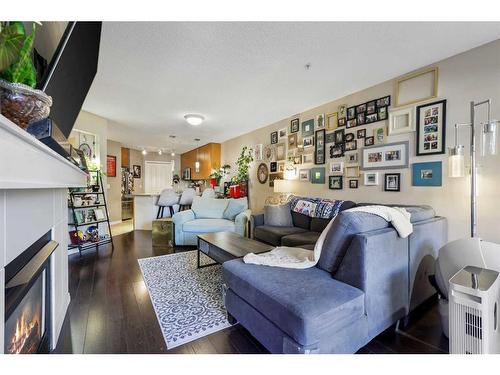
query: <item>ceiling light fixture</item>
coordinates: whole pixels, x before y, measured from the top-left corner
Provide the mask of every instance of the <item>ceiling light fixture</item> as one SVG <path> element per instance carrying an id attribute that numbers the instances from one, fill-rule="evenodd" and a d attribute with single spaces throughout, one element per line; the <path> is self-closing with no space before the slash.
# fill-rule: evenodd
<path id="1" fill-rule="evenodd" d="M 158 155 L 162 156 L 160 155 L 162 155 L 162 151 L 161 149 L 158 151 Z"/>
<path id="2" fill-rule="evenodd" d="M 142 151 L 143 156 L 144 155 L 148 154 L 147 153 L 147 152 L 144 148 Z"/>
<path id="3" fill-rule="evenodd" d="M 175 151 L 172 151 L 171 154 L 172 157 L 176 156 L 175 155 Z"/>
<path id="4" fill-rule="evenodd" d="M 184 117 L 187 122 L 191 125 L 196 126 L 200 125 L 204 120 L 205 119 L 202 115 L 196 114 L 186 114 Z"/>
<path id="5" fill-rule="evenodd" d="M 198 157 L 198 147 L 196 150 L 196 155 L 195 168 L 195 172 L 198 173 L 200 172 L 200 163 Z M 198 142 L 201 140 L 198 138 L 193 139 L 197 142 Z"/>

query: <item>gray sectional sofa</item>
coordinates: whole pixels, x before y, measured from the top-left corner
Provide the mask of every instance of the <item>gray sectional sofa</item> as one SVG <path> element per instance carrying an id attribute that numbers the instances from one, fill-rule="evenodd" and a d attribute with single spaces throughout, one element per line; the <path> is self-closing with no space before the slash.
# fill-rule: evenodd
<path id="1" fill-rule="evenodd" d="M 390 224 L 380 217 L 371 214 L 356 212 L 340 212 L 327 236 L 319 262 L 316 267 L 301 270 L 246 264 L 240 259 L 230 261 L 223 264 L 225 303 L 229 318 L 239 322 L 272 353 L 354 353 L 375 337 L 411 311 L 434 293 L 427 281 L 427 274 L 431 271 L 438 249 L 447 242 L 447 222 L 445 218 L 435 216 L 433 209 L 429 207 L 408 206 L 415 231 L 407 238 L 401 238 Z"/>

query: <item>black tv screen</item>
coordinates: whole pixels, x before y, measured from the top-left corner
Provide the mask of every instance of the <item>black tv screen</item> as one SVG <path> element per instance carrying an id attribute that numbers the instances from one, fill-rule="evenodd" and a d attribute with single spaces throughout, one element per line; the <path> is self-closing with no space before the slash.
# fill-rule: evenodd
<path id="1" fill-rule="evenodd" d="M 67 138 L 71 131 L 95 76 L 97 71 L 102 22 L 69 22 L 63 35 L 38 87 L 52 97 L 53 102 L 49 116 Z"/>

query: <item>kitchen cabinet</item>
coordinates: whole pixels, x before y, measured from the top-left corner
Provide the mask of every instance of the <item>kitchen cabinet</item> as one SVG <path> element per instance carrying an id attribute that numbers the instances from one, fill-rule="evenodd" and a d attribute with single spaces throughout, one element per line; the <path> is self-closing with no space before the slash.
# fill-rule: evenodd
<path id="1" fill-rule="evenodd" d="M 221 145 L 218 143 L 210 143 L 195 149 L 187 152 L 181 155 L 181 172 L 187 168 L 191 168 L 191 180 L 204 180 L 209 179 L 212 169 L 216 169 L 221 167 Z M 195 161 L 199 161 L 200 165 L 199 172 L 196 172 L 195 165 Z"/>

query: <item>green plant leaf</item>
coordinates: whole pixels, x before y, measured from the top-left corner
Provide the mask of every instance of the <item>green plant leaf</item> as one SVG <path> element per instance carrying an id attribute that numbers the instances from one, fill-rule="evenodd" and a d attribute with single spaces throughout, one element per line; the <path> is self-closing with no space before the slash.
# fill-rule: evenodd
<path id="1" fill-rule="evenodd" d="M 33 64 L 31 55 L 33 47 L 36 30 L 36 25 L 37 24 L 33 23 L 33 28 L 32 33 L 25 38 L 22 48 L 19 54 L 19 60 L 11 67 L 13 68 L 12 75 L 13 82 L 18 83 L 23 83 L 32 87 L 36 86 L 36 72 Z"/>
<path id="2" fill-rule="evenodd" d="M 15 62 L 19 59 L 19 55 L 25 41 L 25 37 L 23 33 L 22 34 L 23 29 L 20 29 L 16 22 L 3 27 L 0 33 L 0 72 L 6 69 Z"/>

